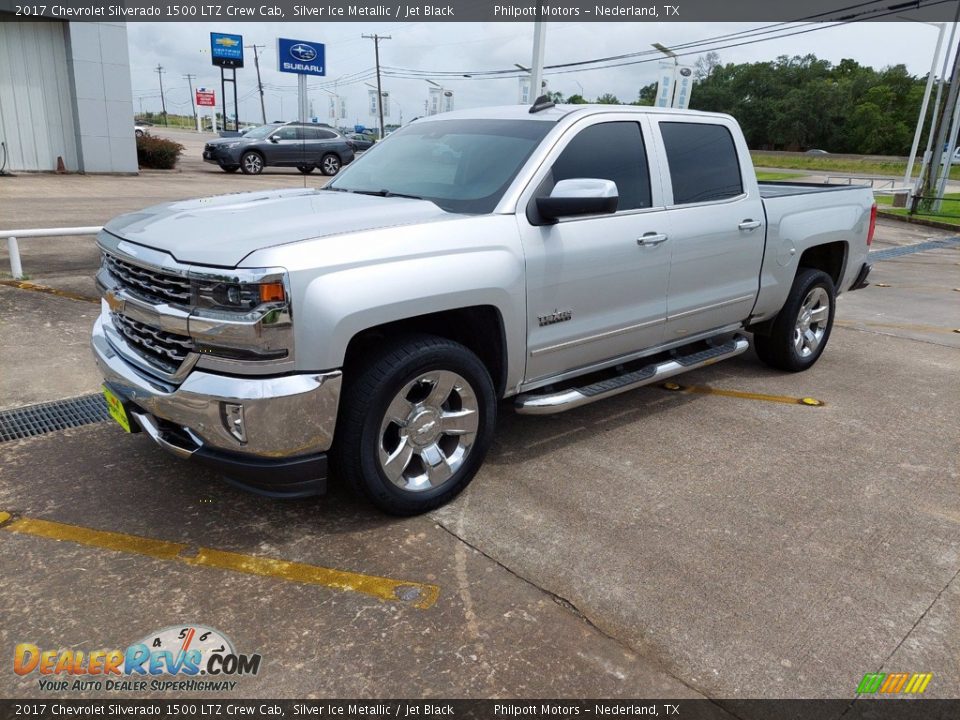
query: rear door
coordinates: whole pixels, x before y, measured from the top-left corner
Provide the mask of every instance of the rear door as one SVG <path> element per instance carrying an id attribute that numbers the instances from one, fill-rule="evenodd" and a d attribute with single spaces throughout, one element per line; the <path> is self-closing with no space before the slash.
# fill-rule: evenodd
<path id="1" fill-rule="evenodd" d="M 664 341 L 671 342 L 743 321 L 749 316 L 757 295 L 765 238 L 765 216 L 750 157 L 738 128 L 732 119 L 689 115 L 652 116 L 663 177 L 671 260 Z"/>
<path id="2" fill-rule="evenodd" d="M 528 348 L 526 386 L 532 388 L 577 369 L 605 364 L 661 342 L 665 314 L 670 248 L 664 241 L 666 220 L 658 174 L 651 172 L 646 146 L 649 126 L 639 114 L 615 113 L 585 119 L 572 126 L 555 146 L 521 198 L 520 208 L 527 208 L 562 179 L 589 178 L 612 180 L 618 187 L 619 205 L 615 214 L 565 218 L 554 224 L 538 224 L 532 212 L 517 212 L 526 259 Z"/>

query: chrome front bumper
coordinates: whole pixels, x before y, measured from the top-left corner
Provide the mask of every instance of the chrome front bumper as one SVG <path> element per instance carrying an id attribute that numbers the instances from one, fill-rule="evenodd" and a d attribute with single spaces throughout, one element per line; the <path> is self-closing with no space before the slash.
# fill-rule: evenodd
<path id="1" fill-rule="evenodd" d="M 257 475 L 256 468 L 289 467 L 292 460 L 317 456 L 328 450 L 332 443 L 338 408 L 341 380 L 341 372 L 292 374 L 276 377 L 230 377 L 194 369 L 179 386 L 169 385 L 142 372 L 122 357 L 113 343 L 122 345 L 122 339 L 107 336 L 112 329 L 101 315 L 94 326 L 92 344 L 95 359 L 108 386 L 132 407 L 131 414 L 144 431 L 165 449 L 181 457 L 203 459 L 209 464 L 218 457 L 228 458 L 228 463 L 241 464 L 247 470 L 233 474 Z M 230 425 L 240 417 L 242 441 L 231 432 Z"/>

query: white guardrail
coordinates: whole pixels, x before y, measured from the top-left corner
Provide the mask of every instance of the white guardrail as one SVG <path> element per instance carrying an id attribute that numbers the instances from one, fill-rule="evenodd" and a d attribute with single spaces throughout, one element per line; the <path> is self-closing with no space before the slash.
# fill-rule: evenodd
<path id="1" fill-rule="evenodd" d="M 67 236 L 94 235 L 100 232 L 103 226 L 92 226 L 88 227 L 52 228 L 22 229 L 0 231 L 0 238 L 6 238 L 10 261 L 12 278 L 19 280 L 23 279 L 23 272 L 19 249 L 18 240 L 26 238 Z"/>

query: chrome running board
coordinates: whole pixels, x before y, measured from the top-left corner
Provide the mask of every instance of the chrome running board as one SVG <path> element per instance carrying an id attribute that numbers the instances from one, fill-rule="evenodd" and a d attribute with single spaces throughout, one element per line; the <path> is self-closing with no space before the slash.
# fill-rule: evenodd
<path id="1" fill-rule="evenodd" d="M 612 378 L 579 387 L 570 388 L 550 393 L 527 393 L 519 395 L 515 401 L 515 409 L 519 414 L 542 415 L 559 413 L 609 397 L 742 354 L 749 348 L 749 341 L 743 336 L 738 335 L 723 344 L 685 355 L 676 350 L 670 359 L 648 365 Z"/>

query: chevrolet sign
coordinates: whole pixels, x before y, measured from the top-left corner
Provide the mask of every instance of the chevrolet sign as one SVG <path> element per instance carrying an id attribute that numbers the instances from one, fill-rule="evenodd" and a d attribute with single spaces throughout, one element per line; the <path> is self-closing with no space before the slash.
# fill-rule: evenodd
<path id="1" fill-rule="evenodd" d="M 317 42 L 278 38 L 278 47 L 279 71 L 304 75 L 314 75 L 325 76 L 325 45 Z"/>
<path id="2" fill-rule="evenodd" d="M 241 35 L 212 32 L 210 34 L 212 64 L 222 67 L 231 68 L 243 68 L 243 43 Z"/>

